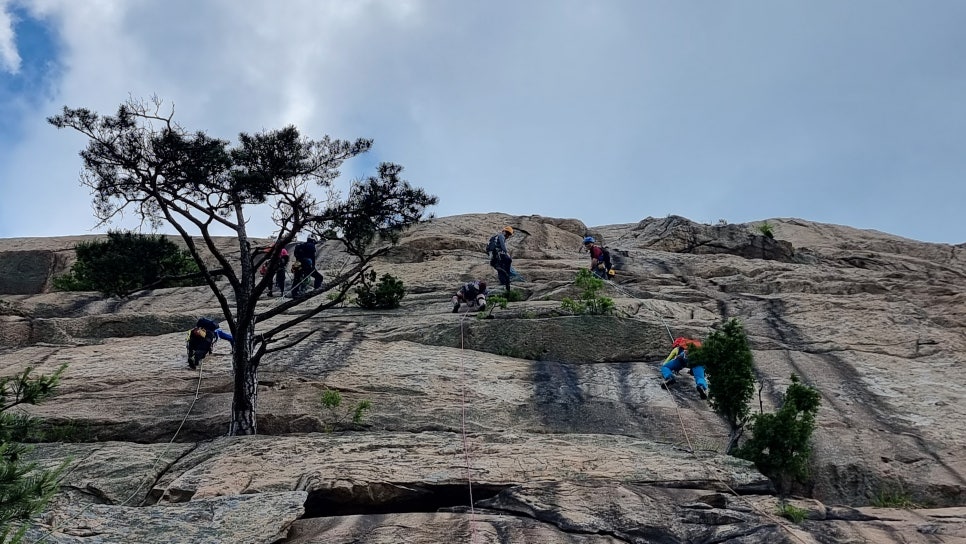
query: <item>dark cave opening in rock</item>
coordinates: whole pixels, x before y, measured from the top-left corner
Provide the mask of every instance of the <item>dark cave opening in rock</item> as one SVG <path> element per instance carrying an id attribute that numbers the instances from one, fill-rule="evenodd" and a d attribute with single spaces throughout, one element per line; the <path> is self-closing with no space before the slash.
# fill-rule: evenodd
<path id="1" fill-rule="evenodd" d="M 470 488 L 468 484 L 416 485 L 380 483 L 371 483 L 366 485 L 354 486 L 350 489 L 330 489 L 310 491 L 306 500 L 304 518 L 356 515 L 367 515 L 397 513 L 435 512 L 456 509 L 469 509 L 470 501 Z M 483 485 L 472 485 L 472 498 L 474 503 L 494 497 L 509 486 Z"/>

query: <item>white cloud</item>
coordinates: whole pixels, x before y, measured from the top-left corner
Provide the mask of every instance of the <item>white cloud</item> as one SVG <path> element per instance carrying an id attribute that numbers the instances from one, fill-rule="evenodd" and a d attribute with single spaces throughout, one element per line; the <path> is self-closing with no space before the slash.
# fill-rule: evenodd
<path id="1" fill-rule="evenodd" d="M 375 138 L 373 157 L 346 166 L 346 174 L 361 175 L 379 159 L 404 164 L 408 179 L 441 197 L 438 215 L 491 211 L 576 217 L 590 224 L 625 222 L 675 213 L 701 221 L 739 222 L 787 215 L 875 229 L 927 240 L 966 242 L 966 225 L 951 225 L 966 191 L 956 177 L 966 169 L 966 70 L 960 60 L 966 52 L 966 37 L 954 23 L 966 14 L 966 4 L 939 1 L 932 10 L 860 0 L 805 9 L 783 3 L 751 8 L 740 4 L 689 5 L 630 1 L 551 0 L 470 2 L 371 0 L 207 1 L 36 0 L 25 5 L 56 25 L 64 70 L 55 99 L 27 115 L 24 138 L 7 146 L 0 176 L 0 236 L 83 233 L 92 223 L 55 208 L 45 217 L 6 218 L 31 202 L 7 189 L 11 179 L 30 179 L 59 195 L 76 195 L 80 143 L 41 120 L 65 105 L 111 113 L 129 95 L 173 100 L 180 123 L 222 137 L 295 124 L 312 136 Z M 86 200 L 69 208 L 86 212 Z"/>
<path id="2" fill-rule="evenodd" d="M 19 72 L 21 60 L 15 42 L 15 36 L 13 26 L 14 21 L 9 11 L 9 4 L 8 0 L 0 0 L 0 69 L 15 74 Z"/>

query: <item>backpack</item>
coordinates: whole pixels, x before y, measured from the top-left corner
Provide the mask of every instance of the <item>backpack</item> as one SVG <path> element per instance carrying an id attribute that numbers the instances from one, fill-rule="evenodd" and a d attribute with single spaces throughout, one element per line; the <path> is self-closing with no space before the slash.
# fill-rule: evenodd
<path id="1" fill-rule="evenodd" d="M 464 296 L 467 301 L 473 300 L 480 294 L 480 290 L 477 283 L 471 282 L 464 285 L 462 289 Z"/>
<path id="2" fill-rule="evenodd" d="M 189 331 L 188 336 L 188 345 L 190 349 L 197 350 L 204 349 L 210 347 L 211 342 L 209 338 L 209 333 L 204 327 L 198 326 Z"/>
<path id="3" fill-rule="evenodd" d="M 701 341 L 684 337 L 678 337 L 672 342 L 672 347 L 680 347 L 686 349 L 693 345 L 693 347 L 701 347 L 702 344 Z"/>
<path id="4" fill-rule="evenodd" d="M 490 238 L 488 243 L 486 247 L 486 253 L 490 254 L 491 256 L 497 252 L 498 244 L 498 238 L 499 234 L 495 234 Z"/>
<path id="5" fill-rule="evenodd" d="M 316 257 L 314 244 L 310 244 L 305 242 L 296 245 L 293 252 L 296 260 L 306 260 L 310 259 L 314 261 L 315 257 Z"/>
<path id="6" fill-rule="evenodd" d="M 196 324 L 196 328 L 201 328 L 208 331 L 213 331 L 219 328 L 218 323 L 206 317 L 201 317 Z"/>

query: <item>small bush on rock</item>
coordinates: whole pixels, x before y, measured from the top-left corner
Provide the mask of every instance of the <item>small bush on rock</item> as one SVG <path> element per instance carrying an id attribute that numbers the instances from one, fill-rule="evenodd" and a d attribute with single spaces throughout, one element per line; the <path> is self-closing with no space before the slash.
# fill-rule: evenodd
<path id="1" fill-rule="evenodd" d="M 816 389 L 800 382 L 798 376 L 791 374 L 791 381 L 781 406 L 777 412 L 769 414 L 764 413 L 753 416 L 753 421 L 750 427 L 753 437 L 734 451 L 736 456 L 752 461 L 761 472 L 775 482 L 780 494 L 786 493 L 790 487 L 791 480 L 803 481 L 807 475 L 809 458 L 811 453 L 810 439 L 815 426 L 815 419 L 820 403 L 820 394 Z"/>
<path id="2" fill-rule="evenodd" d="M 615 307 L 613 299 L 599 295 L 600 290 L 604 287 L 604 282 L 587 269 L 582 269 L 578 273 L 574 283 L 582 290 L 578 299 L 564 298 L 561 303 L 561 309 L 575 315 L 611 315 L 614 311 Z"/>
<path id="3" fill-rule="evenodd" d="M 889 484 L 881 487 L 876 495 L 871 501 L 872 506 L 886 508 L 898 508 L 905 509 L 918 508 L 919 506 L 910 496 L 901 481 L 896 481 L 895 484 Z"/>
<path id="4" fill-rule="evenodd" d="M 389 274 L 384 274 L 377 283 L 375 283 L 376 273 L 373 269 L 363 275 L 361 285 L 355 288 L 357 305 L 365 309 L 391 309 L 399 307 L 401 299 L 405 296 L 406 292 L 403 282 Z"/>
<path id="5" fill-rule="evenodd" d="M 786 518 L 794 523 L 799 524 L 807 518 L 808 511 L 783 501 L 778 505 L 776 513 L 780 516 Z"/>
<path id="6" fill-rule="evenodd" d="M 774 230 L 772 225 L 766 221 L 761 224 L 757 226 L 757 230 L 764 236 L 771 239 L 774 239 Z"/>
<path id="7" fill-rule="evenodd" d="M 323 423 L 325 432 L 332 432 L 338 430 L 343 430 L 350 427 L 349 422 L 353 426 L 360 425 L 366 412 L 370 410 L 372 406 L 370 400 L 361 400 L 355 406 L 340 410 L 342 403 L 342 395 L 338 391 L 326 388 L 320 396 L 320 400 L 323 411 Z"/>
<path id="8" fill-rule="evenodd" d="M 507 302 L 518 302 L 526 300 L 526 295 L 524 291 L 517 289 L 511 289 L 510 291 L 506 291 L 500 296 L 503 296 Z"/>
<path id="9" fill-rule="evenodd" d="M 109 296 L 125 296 L 139 289 L 173 287 L 205 284 L 197 265 L 188 252 L 180 248 L 164 236 L 129 232 L 111 231 L 106 239 L 79 243 L 75 248 L 77 259 L 68 274 L 54 279 L 54 288 L 67 291 L 99 291 Z"/>

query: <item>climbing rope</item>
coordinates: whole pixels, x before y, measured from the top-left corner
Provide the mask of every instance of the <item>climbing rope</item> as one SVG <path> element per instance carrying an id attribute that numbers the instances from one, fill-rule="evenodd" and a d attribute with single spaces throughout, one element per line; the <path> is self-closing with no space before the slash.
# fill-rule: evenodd
<path id="1" fill-rule="evenodd" d="M 155 461 L 148 473 L 148 479 L 144 481 L 123 501 L 117 504 L 119 506 L 124 506 L 136 496 L 137 496 L 148 480 L 152 480 L 152 475 L 180 433 L 196 402 L 200 396 L 200 389 L 203 379 L 203 372 L 204 358 L 198 363 L 198 375 L 194 394 L 193 398 L 188 407 L 188 409 L 175 432 Z M 40 538 L 34 541 L 32 544 L 39 544 L 47 540 L 58 528 L 63 527 L 79 518 L 91 509 L 94 503 L 89 503 L 74 515 L 57 524 L 51 526 L 48 532 Z M 140 505 L 143 505 L 143 498 Z"/>
<path id="2" fill-rule="evenodd" d="M 682 413 L 683 411 L 675 395 L 671 390 L 667 380 L 662 380 L 662 387 L 666 392 L 675 408 L 675 412 L 677 416 L 688 447 L 688 451 L 703 467 L 713 480 L 739 500 L 745 503 L 753 510 L 757 512 L 763 517 L 772 521 L 787 532 L 795 539 L 804 544 L 808 543 L 791 528 L 787 526 L 786 522 L 770 513 L 764 511 L 743 497 L 718 476 L 709 464 L 698 456 L 690 438 L 690 434 Z M 647 304 L 645 300 L 637 297 L 612 280 L 604 280 L 604 282 L 612 287 L 621 294 L 640 302 L 659 317 L 673 343 L 674 337 L 669 326 L 662 316 Z"/>
<path id="3" fill-rule="evenodd" d="M 466 394 L 465 389 L 467 381 L 464 359 L 465 349 L 465 342 L 464 323 L 468 313 L 464 313 L 460 318 L 460 353 L 459 357 L 461 378 L 460 383 L 461 409 L 461 436 L 465 465 L 465 472 L 468 486 L 470 515 L 469 525 L 470 529 L 470 544 L 476 541 L 476 533 L 475 504 L 473 496 L 472 465 L 466 429 Z"/>

